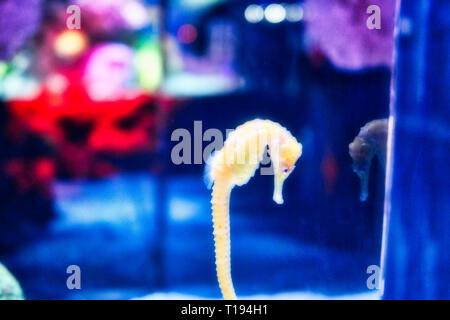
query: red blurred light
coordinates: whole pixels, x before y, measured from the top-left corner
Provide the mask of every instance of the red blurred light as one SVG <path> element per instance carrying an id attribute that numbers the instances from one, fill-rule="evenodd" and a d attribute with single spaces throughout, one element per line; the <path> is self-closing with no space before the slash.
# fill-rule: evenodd
<path id="1" fill-rule="evenodd" d="M 322 161 L 321 166 L 321 170 L 324 180 L 324 182 L 325 192 L 329 194 L 334 192 L 335 187 L 338 179 L 339 171 L 338 164 L 336 158 L 333 153 L 329 151 L 326 155 Z"/>
<path id="2" fill-rule="evenodd" d="M 193 25 L 189 24 L 184 24 L 178 29 L 177 36 L 180 42 L 187 44 L 193 43 L 197 38 L 198 32 L 197 34 L 197 30 Z"/>
<path id="3" fill-rule="evenodd" d="M 34 173 L 37 181 L 41 183 L 48 183 L 52 181 L 55 175 L 55 167 L 53 161 L 50 159 L 44 158 L 37 160 L 34 164 Z"/>

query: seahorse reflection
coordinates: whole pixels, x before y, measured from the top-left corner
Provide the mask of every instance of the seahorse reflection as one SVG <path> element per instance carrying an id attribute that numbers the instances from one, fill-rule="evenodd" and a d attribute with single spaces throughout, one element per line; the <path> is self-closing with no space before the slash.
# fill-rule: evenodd
<path id="1" fill-rule="evenodd" d="M 359 133 L 357 136 L 349 146 L 349 153 L 353 161 L 353 170 L 360 178 L 361 186 L 360 201 L 366 201 L 368 197 L 368 188 L 370 169 L 373 157 L 377 156 L 384 169 L 386 165 L 386 151 L 388 128 L 388 119 L 377 119 L 369 122 L 361 128 Z"/>

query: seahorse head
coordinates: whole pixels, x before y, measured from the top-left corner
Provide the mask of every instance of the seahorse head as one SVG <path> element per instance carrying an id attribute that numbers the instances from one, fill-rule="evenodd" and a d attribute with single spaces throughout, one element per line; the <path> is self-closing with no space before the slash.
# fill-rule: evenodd
<path id="1" fill-rule="evenodd" d="M 292 136 L 280 142 L 279 149 L 275 154 L 271 153 L 271 156 L 274 169 L 274 187 L 273 200 L 278 204 L 283 204 L 282 188 L 285 180 L 291 173 L 295 167 L 296 162 L 302 154 L 302 145 Z"/>

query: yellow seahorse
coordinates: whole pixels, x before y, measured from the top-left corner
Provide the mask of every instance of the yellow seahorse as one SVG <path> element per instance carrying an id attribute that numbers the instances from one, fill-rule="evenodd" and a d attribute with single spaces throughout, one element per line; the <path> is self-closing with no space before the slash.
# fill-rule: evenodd
<path id="1" fill-rule="evenodd" d="M 222 149 L 209 158 L 205 170 L 205 181 L 212 190 L 212 211 L 214 232 L 216 267 L 218 280 L 224 299 L 237 299 L 234 289 L 231 276 L 230 245 L 229 209 L 230 193 L 234 186 L 240 186 L 246 184 L 255 173 L 266 151 L 270 154 L 274 177 L 274 187 L 273 200 L 278 204 L 283 204 L 282 189 L 284 180 L 289 176 L 302 152 L 302 145 L 292 136 L 290 132 L 279 124 L 268 120 L 254 119 L 239 126 L 229 134 Z"/>

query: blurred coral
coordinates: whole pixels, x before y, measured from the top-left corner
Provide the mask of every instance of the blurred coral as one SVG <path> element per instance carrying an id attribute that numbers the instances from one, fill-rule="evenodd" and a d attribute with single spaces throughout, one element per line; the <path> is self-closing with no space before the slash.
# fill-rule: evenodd
<path id="1" fill-rule="evenodd" d="M 109 34 L 112 32 L 122 30 L 134 30 L 142 28 L 151 23 L 154 19 L 152 12 L 144 2 L 139 0 L 98 0 L 94 1 L 88 0 L 78 0 L 74 2 L 80 6 L 83 12 L 83 16 L 82 21 L 83 29 L 87 28 L 91 33 L 105 33 Z"/>
<path id="2" fill-rule="evenodd" d="M 8 60 L 14 55 L 16 51 L 20 49 L 31 35 L 36 32 L 40 25 L 41 21 L 41 0 L 2 0 L 0 3 L 0 60 Z"/>
<path id="3" fill-rule="evenodd" d="M 32 99 L 16 99 L 9 101 L 9 109 L 16 120 L 29 131 L 52 142 L 56 149 L 57 171 L 65 176 L 80 177 L 108 175 L 117 169 L 113 165 L 100 159 L 98 154 L 109 154 L 117 157 L 143 153 L 156 153 L 160 142 L 157 135 L 158 129 L 165 124 L 164 115 L 171 113 L 174 104 L 172 100 L 158 95 L 150 95 L 138 90 L 125 90 L 113 100 L 95 100 L 91 98 L 82 81 L 83 70 L 75 70 L 52 75 L 49 80 L 44 82 L 39 94 Z M 41 161 L 34 166 L 36 177 L 43 181 L 51 180 L 53 176 L 58 174 L 48 161 Z M 23 176 L 17 162 L 9 171 L 11 176 L 17 177 Z"/>
<path id="4" fill-rule="evenodd" d="M 6 267 L 0 264 L 0 300 L 23 300 L 24 298 L 23 292 L 18 282 L 15 278 L 6 268 Z"/>
<path id="5" fill-rule="evenodd" d="M 305 0 L 305 6 L 306 34 L 308 45 L 311 51 L 319 50 L 337 67 L 345 69 L 356 70 L 369 67 L 388 66 L 392 64 L 394 21 L 396 0 Z M 371 15 L 365 12 L 370 5 L 376 5 L 380 6 L 381 29 L 369 29 L 366 25 L 366 21 Z"/>

